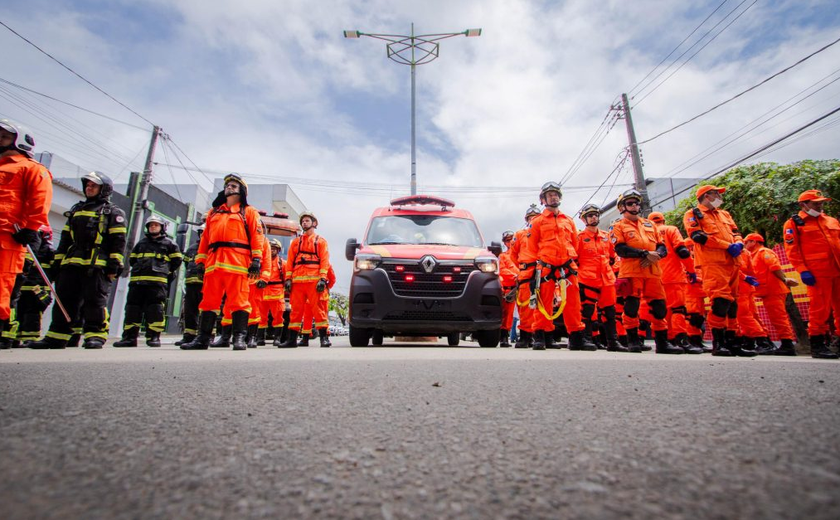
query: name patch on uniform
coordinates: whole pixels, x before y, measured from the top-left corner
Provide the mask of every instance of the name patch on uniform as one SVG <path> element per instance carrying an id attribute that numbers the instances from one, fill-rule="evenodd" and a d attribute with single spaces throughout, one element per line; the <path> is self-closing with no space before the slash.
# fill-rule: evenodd
<path id="1" fill-rule="evenodd" d="M 642 224 L 646 227 L 653 227 L 653 224 L 649 222 L 644 222 L 644 224 Z"/>

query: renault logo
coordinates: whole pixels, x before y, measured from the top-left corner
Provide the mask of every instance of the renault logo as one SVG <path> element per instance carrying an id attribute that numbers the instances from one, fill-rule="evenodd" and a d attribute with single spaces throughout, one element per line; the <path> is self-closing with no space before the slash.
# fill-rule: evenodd
<path id="1" fill-rule="evenodd" d="M 420 263 L 426 273 L 430 273 L 433 272 L 438 262 L 431 256 L 427 256 L 422 259 Z"/>

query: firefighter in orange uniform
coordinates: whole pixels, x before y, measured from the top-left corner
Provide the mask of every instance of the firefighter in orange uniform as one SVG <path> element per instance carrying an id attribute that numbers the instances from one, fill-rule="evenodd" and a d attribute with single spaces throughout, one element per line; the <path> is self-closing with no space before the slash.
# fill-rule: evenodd
<path id="1" fill-rule="evenodd" d="M 776 349 L 769 338 L 769 334 L 759 320 L 754 298 L 756 289 L 761 284 L 756 277 L 752 262 L 752 255 L 746 247 L 742 253 L 740 266 L 741 274 L 739 278 L 737 321 L 741 345 L 750 350 L 754 350 L 760 354 L 761 350 Z"/>
<path id="2" fill-rule="evenodd" d="M 727 211 L 718 209 L 723 202 L 722 195 L 727 189 L 706 184 L 697 190 L 698 205 L 684 213 L 684 227 L 695 244 L 695 264 L 701 267 L 703 274 L 703 288 L 711 303 L 711 312 L 708 318 L 708 325 L 712 328 L 713 342 L 713 356 L 731 356 L 735 355 L 749 357 L 757 355 L 755 351 L 741 347 L 737 341 L 737 300 L 740 276 L 741 254 L 744 248 L 741 235 L 733 219 Z"/>
<path id="3" fill-rule="evenodd" d="M 683 354 L 684 349 L 669 342 L 666 320 L 667 313 L 666 296 L 661 277 L 662 273 L 661 260 L 667 256 L 667 249 L 655 225 L 650 221 L 640 216 L 642 196 L 638 191 L 632 189 L 624 192 L 617 199 L 616 207 L 624 218 L 613 226 L 613 241 L 616 253 L 622 260 L 619 278 L 629 285 L 624 307 L 624 325 L 627 331 L 630 349 L 634 352 L 640 352 L 642 343 L 638 333 L 640 308 L 643 298 L 650 308 L 651 320 L 651 327 L 654 332 L 656 354 Z"/>
<path id="4" fill-rule="evenodd" d="M 225 297 L 225 310 L 231 314 L 233 350 L 247 350 L 246 340 L 249 314 L 251 310 L 249 302 L 249 280 L 257 280 L 261 276 L 264 242 L 260 216 L 256 209 L 247 204 L 247 185 L 240 175 L 232 173 L 224 177 L 224 189 L 217 196 L 207 217 L 205 231 L 201 238 L 195 262 L 202 266 L 205 273 L 204 280 L 203 297 L 199 308 L 202 312 L 200 317 L 199 332 L 194 340 L 179 347 L 185 350 L 203 350 L 209 347 L 217 313 L 221 306 L 222 298 Z"/>
<path id="5" fill-rule="evenodd" d="M 666 247 L 667 253 L 666 257 L 661 259 L 660 266 L 662 270 L 662 282 L 665 290 L 668 313 L 666 317 L 669 340 L 674 344 L 683 348 L 688 354 L 703 354 L 703 347 L 692 344 L 689 339 L 688 332 L 686 297 L 686 293 L 691 275 L 695 273 L 693 259 L 677 226 L 667 225 L 663 214 L 659 212 L 652 212 L 648 217 L 656 226 Z"/>
<path id="6" fill-rule="evenodd" d="M 580 210 L 580 217 L 586 227 L 579 233 L 578 264 L 578 277 L 582 306 L 582 317 L 587 337 L 591 337 L 597 306 L 603 316 L 607 351 L 629 352 L 629 349 L 620 344 L 617 339 L 616 310 L 617 299 L 613 267 L 616 259 L 615 251 L 608 232 L 598 229 L 601 211 L 599 207 L 593 204 L 587 204 Z"/>
<path id="7" fill-rule="evenodd" d="M 11 333 L 11 299 L 17 275 L 23 271 L 27 244 L 36 252 L 40 243 L 39 230 L 42 226 L 49 227 L 48 215 L 52 200 L 52 176 L 48 169 L 32 159 L 35 142 L 31 133 L 20 125 L 7 119 L 1 119 L 0 124 L 0 185 L 3 195 L 0 199 L 0 330 L 4 333 L 0 339 L 0 349 L 10 348 L 14 339 Z"/>
<path id="8" fill-rule="evenodd" d="M 257 345 L 264 346 L 269 317 L 271 316 L 272 324 L 276 337 L 280 336 L 280 331 L 283 327 L 283 313 L 285 309 L 283 280 L 285 276 L 284 262 L 280 256 L 282 249 L 282 243 L 276 238 L 270 240 L 271 259 L 270 264 L 271 271 L 267 280 L 260 280 L 257 284 L 263 291 L 261 302 L 259 329 L 257 339 Z"/>
<path id="9" fill-rule="evenodd" d="M 315 317 L 315 325 L 322 337 L 326 338 L 328 319 L 319 302 L 321 293 L 327 290 L 328 282 L 327 278 L 330 263 L 328 243 L 315 232 L 319 221 L 312 212 L 302 212 L 299 221 L 304 233 L 291 242 L 286 264 L 286 278 L 284 285 L 286 292 L 290 293 L 292 310 L 286 341 L 275 340 L 275 345 L 279 348 L 297 348 L 297 336 L 302 326 L 302 322 L 307 306 Z"/>
<path id="10" fill-rule="evenodd" d="M 537 264 L 535 296 L 530 299 L 535 300 L 533 350 L 542 350 L 553 347 L 552 333 L 554 329 L 553 320 L 562 314 L 564 323 L 569 334 L 569 349 L 574 350 L 597 350 L 596 346 L 585 337 L 581 314 L 581 305 L 579 287 L 577 281 L 576 263 L 578 244 L 578 233 L 572 218 L 562 213 L 559 207 L 562 197 L 561 184 L 554 182 L 548 182 L 541 187 L 540 198 L 545 207 L 544 211 L 531 221 L 528 236 L 528 249 L 535 253 Z M 559 287 L 560 304 L 557 312 L 554 313 L 555 291 Z"/>
<path id="11" fill-rule="evenodd" d="M 499 256 L 499 276 L 502 287 L 502 312 L 500 336 L 500 347 L 510 347 L 510 330 L 512 326 L 517 290 L 517 284 L 519 272 L 518 268 L 511 256 L 511 248 L 515 235 L 513 231 L 505 231 L 502 235 L 502 242 L 506 249 Z"/>
<path id="12" fill-rule="evenodd" d="M 271 264 L 272 261 L 270 244 L 268 239 L 263 233 L 263 257 L 261 261 L 261 270 L 259 279 L 249 281 L 249 303 L 251 307 L 248 323 L 248 332 L 246 341 L 248 348 L 256 348 L 258 341 L 258 333 L 260 324 L 262 320 L 261 315 L 261 310 L 263 302 L 264 289 L 267 285 L 270 278 L 272 269 Z M 264 227 L 262 232 L 265 233 Z"/>
<path id="13" fill-rule="evenodd" d="M 532 287 L 535 283 L 535 276 L 536 258 L 534 252 L 529 250 L 527 239 L 530 223 L 540 212 L 536 205 L 532 204 L 526 211 L 525 217 L 526 227 L 515 232 L 510 248 L 510 257 L 518 269 L 517 291 L 515 296 L 519 314 L 519 333 L 515 348 L 529 348 L 532 342 L 534 313 L 529 304 Z"/>
<path id="14" fill-rule="evenodd" d="M 784 226 L 785 250 L 793 266 L 800 274 L 801 280 L 807 287 L 810 303 L 808 331 L 810 339 L 812 358 L 837 359 L 838 355 L 829 349 L 829 319 L 832 308 L 836 317 L 840 312 L 840 224 L 837 219 L 827 216 L 824 212 L 824 203 L 832 199 L 823 196 L 819 190 L 807 190 L 798 197 L 800 211 L 789 219 Z"/>
<path id="15" fill-rule="evenodd" d="M 705 302 L 706 296 L 702 286 L 702 276 L 700 267 L 695 263 L 694 254 L 694 241 L 690 238 L 686 238 L 684 242 L 691 254 L 691 258 L 693 265 L 693 272 L 688 272 L 688 285 L 686 289 L 685 295 L 687 314 L 687 331 L 690 343 L 706 352 L 711 352 L 711 347 L 708 347 L 703 341 L 703 336 L 704 332 L 702 328 L 706 318 L 706 313 Z"/>
<path id="16" fill-rule="evenodd" d="M 778 257 L 773 250 L 764 247 L 764 239 L 759 233 L 750 233 L 745 238 L 745 247 L 751 254 L 751 263 L 754 275 L 759 284 L 755 289 L 755 296 L 761 298 L 771 324 L 781 340 L 781 346 L 777 347 L 767 339 L 764 348 L 757 348 L 758 354 L 769 355 L 795 356 L 795 337 L 786 308 L 785 303 L 787 296 L 790 292 L 790 287 L 798 286 L 798 282 L 784 274 Z"/>

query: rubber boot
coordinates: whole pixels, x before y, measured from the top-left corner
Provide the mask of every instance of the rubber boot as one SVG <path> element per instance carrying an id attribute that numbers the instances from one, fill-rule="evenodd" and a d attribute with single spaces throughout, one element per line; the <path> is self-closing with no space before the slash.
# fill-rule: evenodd
<path id="1" fill-rule="evenodd" d="M 704 343 L 703 339 L 701 335 L 689 335 L 689 341 L 692 346 L 699 348 L 705 353 L 711 352 L 713 348 Z"/>
<path id="2" fill-rule="evenodd" d="M 258 324 L 251 324 L 253 325 L 248 325 L 247 330 L 247 338 L 246 340 L 247 348 L 257 348 Z"/>
<path id="3" fill-rule="evenodd" d="M 238 351 L 247 350 L 248 346 L 247 342 L 248 330 L 249 328 L 248 323 L 249 313 L 243 310 L 233 311 L 231 316 L 232 320 L 232 340 L 231 340 L 234 351 Z"/>
<path id="4" fill-rule="evenodd" d="M 75 348 L 79 347 L 81 339 L 81 334 L 73 334 L 68 342 L 67 341 L 66 347 L 69 348 Z"/>
<path id="5" fill-rule="evenodd" d="M 82 345 L 82 349 L 102 349 L 106 341 L 105 339 L 97 337 L 84 338 L 85 339 Z"/>
<path id="6" fill-rule="evenodd" d="M 771 355 L 784 356 L 797 356 L 794 341 L 791 339 L 781 339 L 781 346 L 776 349 Z"/>
<path id="7" fill-rule="evenodd" d="M 184 333 L 184 334 L 181 340 L 176 341 L 174 344 L 177 346 L 179 346 L 183 344 L 188 343 L 195 339 L 196 335 L 189 333 Z"/>
<path id="8" fill-rule="evenodd" d="M 113 346 L 117 348 L 137 347 L 137 342 L 140 330 L 139 327 L 135 327 L 123 331 L 122 338 L 121 340 L 114 343 Z"/>
<path id="9" fill-rule="evenodd" d="M 771 341 L 769 337 L 765 336 L 766 337 L 761 337 L 755 338 L 756 346 L 756 352 L 760 355 L 771 355 L 777 350 L 777 346 Z"/>
<path id="10" fill-rule="evenodd" d="M 146 346 L 154 348 L 161 346 L 161 341 L 160 339 L 161 333 L 156 331 L 148 331 L 146 339 Z"/>
<path id="11" fill-rule="evenodd" d="M 297 344 L 298 347 L 308 347 L 309 345 L 309 340 L 310 334 L 306 333 L 302 333 L 300 339 Z"/>
<path id="12" fill-rule="evenodd" d="M 657 331 L 654 331 L 655 345 L 655 352 L 658 354 L 682 354 L 686 352 L 680 347 L 669 342 L 667 336 L 667 330 L 661 330 Z"/>
<path id="13" fill-rule="evenodd" d="M 500 329 L 500 345 L 499 343 L 500 348 L 509 348 L 511 345 L 509 341 L 509 334 L 510 334 L 509 330 L 504 329 Z"/>
<path id="14" fill-rule="evenodd" d="M 826 342 L 826 335 L 817 335 L 815 336 L 810 336 L 811 350 L 811 354 L 812 358 L 823 359 L 838 359 L 838 355 L 835 353 L 830 351 Z"/>
<path id="15" fill-rule="evenodd" d="M 297 348 L 297 339 L 298 331 L 291 329 L 287 329 L 287 335 L 285 341 L 281 341 L 279 337 L 274 340 L 274 346 L 278 348 Z"/>
<path id="16" fill-rule="evenodd" d="M 629 345 L 628 337 L 625 333 L 625 335 L 621 335 L 617 337 L 618 343 L 628 351 L 626 352 L 630 352 Z"/>
<path id="17" fill-rule="evenodd" d="M 265 346 L 266 344 L 266 340 L 267 328 L 258 328 L 256 339 L 257 343 L 257 346 Z"/>
<path id="18" fill-rule="evenodd" d="M 704 349 L 702 347 L 698 347 L 691 343 L 687 333 L 681 333 L 676 336 L 676 345 L 682 348 L 686 354 L 700 354 L 704 353 Z"/>
<path id="19" fill-rule="evenodd" d="M 515 342 L 514 348 L 529 348 L 529 344 L 532 333 L 525 331 L 520 331 L 519 339 Z"/>
<path id="20" fill-rule="evenodd" d="M 198 335 L 190 342 L 181 344 L 179 349 L 186 350 L 206 350 L 210 345 L 212 338 L 212 333 L 216 320 L 216 313 L 211 311 L 202 311 L 199 321 L 199 328 Z"/>
<path id="21" fill-rule="evenodd" d="M 571 332 L 569 336 L 569 350 L 578 351 L 597 351 L 597 346 L 588 338 L 583 330 L 579 331 Z"/>
<path id="22" fill-rule="evenodd" d="M 627 335 L 628 347 L 628 351 L 634 353 L 638 353 L 642 352 L 642 345 L 639 336 L 637 328 L 632 328 L 630 329 L 626 329 Z"/>
<path id="23" fill-rule="evenodd" d="M 734 353 L 729 350 L 726 340 L 726 329 L 712 329 L 713 340 L 712 353 L 713 356 L 729 357 L 734 356 Z"/>
<path id="24" fill-rule="evenodd" d="M 220 337 L 209 345 L 212 348 L 230 348 L 230 341 L 232 334 L 232 325 L 222 325 L 222 331 Z"/>
<path id="25" fill-rule="evenodd" d="M 532 333 L 533 341 L 533 347 L 532 345 L 533 350 L 546 350 L 545 335 L 545 331 L 540 330 L 536 330 Z"/>
<path id="26" fill-rule="evenodd" d="M 29 348 L 38 350 L 49 349 L 62 349 L 66 348 L 66 342 L 58 339 L 49 337 L 46 337 L 38 341 L 34 341 L 29 344 Z"/>
<path id="27" fill-rule="evenodd" d="M 757 353 L 754 349 L 754 344 L 747 343 L 746 345 L 742 345 L 742 340 L 739 339 L 735 331 L 726 330 L 725 339 L 727 347 L 734 355 L 741 357 L 753 357 L 757 355 Z"/>
<path id="28" fill-rule="evenodd" d="M 318 331 L 320 342 L 320 348 L 328 348 L 332 346 L 331 342 L 328 335 L 328 329 L 322 328 L 323 329 L 318 329 Z"/>

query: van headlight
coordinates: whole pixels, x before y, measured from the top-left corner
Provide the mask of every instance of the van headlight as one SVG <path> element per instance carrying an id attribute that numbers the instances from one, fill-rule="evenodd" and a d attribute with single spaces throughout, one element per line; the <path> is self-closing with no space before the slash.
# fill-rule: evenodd
<path id="1" fill-rule="evenodd" d="M 475 259 L 475 264 L 478 269 L 483 272 L 488 273 L 498 273 L 498 260 L 494 257 L 479 257 Z"/>
<path id="2" fill-rule="evenodd" d="M 366 270 L 372 270 L 378 267 L 381 262 L 381 256 L 374 254 L 357 254 L 354 260 L 354 268 L 355 272 Z"/>

